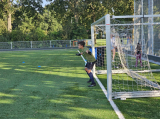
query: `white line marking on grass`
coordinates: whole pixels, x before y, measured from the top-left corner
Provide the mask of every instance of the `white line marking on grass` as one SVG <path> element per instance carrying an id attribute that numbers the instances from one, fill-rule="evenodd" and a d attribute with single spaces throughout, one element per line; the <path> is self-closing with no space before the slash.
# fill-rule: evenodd
<path id="1" fill-rule="evenodd" d="M 116 105 L 112 99 L 111 101 L 109 101 L 116 114 L 118 115 L 119 119 L 125 119 L 123 115 Z M 94 73 L 94 77 L 101 88 L 104 93 L 107 99 L 107 91 L 101 82 L 95 74 Z M 82 55 L 81 56 L 85 63 L 87 63 Z M 79 49 L 78 52 L 80 53 Z"/>
<path id="2" fill-rule="evenodd" d="M 112 99 L 111 101 L 109 101 L 116 114 L 118 115 L 119 119 L 125 119 L 123 115 L 116 105 Z M 105 88 L 96 75 L 94 75 L 94 77 L 101 88 L 104 93 L 107 99 L 107 90 Z"/>
<path id="3" fill-rule="evenodd" d="M 101 88 L 104 93 L 107 99 L 107 91 L 101 82 L 95 74 L 94 77 Z"/>

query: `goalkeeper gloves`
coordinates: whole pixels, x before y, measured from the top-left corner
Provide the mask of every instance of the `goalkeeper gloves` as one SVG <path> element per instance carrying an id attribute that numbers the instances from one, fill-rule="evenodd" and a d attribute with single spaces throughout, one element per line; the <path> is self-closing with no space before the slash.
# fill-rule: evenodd
<path id="1" fill-rule="evenodd" d="M 80 56 L 82 55 L 79 53 L 75 55 Z M 91 55 L 91 53 L 92 52 L 88 51 L 88 54 Z"/>
<path id="2" fill-rule="evenodd" d="M 82 55 L 79 53 L 75 55 L 80 56 Z"/>
<path id="3" fill-rule="evenodd" d="M 91 53 L 92 52 L 88 51 L 88 54 L 91 55 Z"/>

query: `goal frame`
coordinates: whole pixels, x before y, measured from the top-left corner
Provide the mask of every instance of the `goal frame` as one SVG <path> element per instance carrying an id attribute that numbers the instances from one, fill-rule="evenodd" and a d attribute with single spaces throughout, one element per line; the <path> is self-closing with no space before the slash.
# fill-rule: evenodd
<path id="1" fill-rule="evenodd" d="M 94 33 L 94 27 L 99 26 L 105 26 L 106 34 L 106 49 L 107 59 L 106 57 L 107 65 L 107 97 L 110 102 L 112 99 L 112 97 L 124 99 L 129 98 L 146 97 L 160 97 L 160 91 L 137 91 L 122 93 L 124 92 L 117 92 L 113 94 L 112 93 L 112 68 L 111 63 L 112 65 L 111 58 L 111 45 L 107 45 L 107 44 L 111 44 L 110 36 L 111 30 L 111 25 L 112 25 L 110 22 L 111 18 L 110 14 L 107 14 L 95 22 L 91 24 L 91 35 L 93 56 L 95 56 Z M 156 17 L 160 17 L 160 14 L 156 15 L 152 15 L 154 14 L 150 15 L 135 15 L 119 16 L 112 16 L 112 19 L 121 18 L 147 18 L 151 17 L 152 18 Z M 96 75 L 95 65 L 93 68 L 93 74 Z M 97 25 L 102 22 L 105 21 L 105 24 L 103 24 Z M 154 23 L 144 23 L 145 24 L 151 24 L 151 25 Z M 126 25 L 124 24 L 117 24 L 119 25 Z M 115 24 L 113 24 L 113 25 L 117 25 Z M 160 24 L 160 23 L 156 23 L 159 24 Z M 143 26 L 143 22 L 142 24 Z"/>

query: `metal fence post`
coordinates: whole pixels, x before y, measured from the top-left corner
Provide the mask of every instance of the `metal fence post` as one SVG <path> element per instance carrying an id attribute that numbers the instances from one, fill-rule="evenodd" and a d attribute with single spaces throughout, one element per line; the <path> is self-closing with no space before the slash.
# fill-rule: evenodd
<path id="1" fill-rule="evenodd" d="M 32 48 L 32 40 L 31 42 L 31 50 Z"/>
<path id="2" fill-rule="evenodd" d="M 12 41 L 11 43 L 11 50 L 12 48 Z"/>
<path id="3" fill-rule="evenodd" d="M 71 46 L 71 39 L 70 41 L 70 48 Z"/>
<path id="4" fill-rule="evenodd" d="M 50 49 L 51 47 L 51 39 L 50 41 Z"/>

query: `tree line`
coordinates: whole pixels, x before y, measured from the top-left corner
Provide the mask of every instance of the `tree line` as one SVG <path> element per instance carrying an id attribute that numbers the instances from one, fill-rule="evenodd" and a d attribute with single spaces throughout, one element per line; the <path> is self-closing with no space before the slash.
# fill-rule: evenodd
<path id="1" fill-rule="evenodd" d="M 30 41 L 53 40 L 61 40 L 82 39 L 86 39 L 90 38 L 90 25 L 97 20 L 106 14 L 117 15 L 133 14 L 134 10 L 134 0 L 47 0 L 51 2 L 43 8 L 42 6 L 43 0 L 0 0 L 0 42 L 17 41 Z M 114 8 L 114 13 L 112 12 Z"/>

